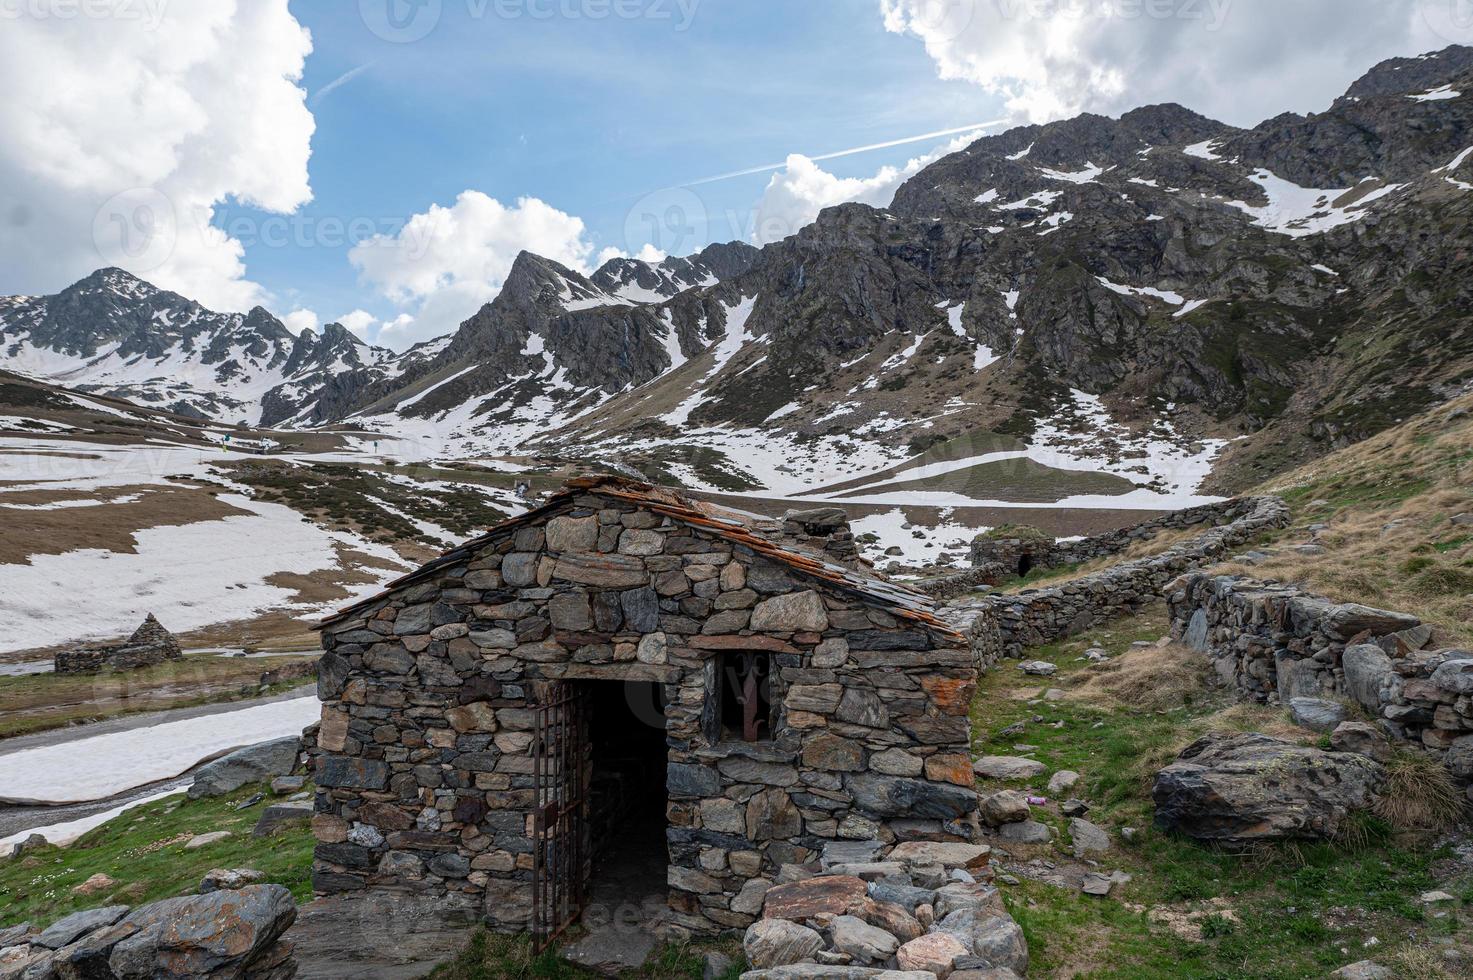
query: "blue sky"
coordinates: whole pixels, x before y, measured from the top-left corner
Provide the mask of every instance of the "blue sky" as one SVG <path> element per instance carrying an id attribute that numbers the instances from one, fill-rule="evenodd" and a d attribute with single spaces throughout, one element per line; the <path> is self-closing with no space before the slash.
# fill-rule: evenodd
<path id="1" fill-rule="evenodd" d="M 367 339 L 398 347 L 448 331 L 494 296 L 519 247 L 591 270 L 607 250 L 635 253 L 648 242 L 673 255 L 726 239 L 774 240 L 797 230 L 823 207 L 849 200 L 884 206 L 913 161 L 962 139 L 937 137 L 824 160 L 833 152 L 1002 119 L 1032 123 L 1171 100 L 1242 127 L 1284 111 L 1319 111 L 1378 60 L 1473 42 L 1473 21 L 1448 15 L 1450 0 L 888 0 L 115 0 L 64 5 L 59 2 L 0 5 L 0 293 L 53 293 L 103 265 L 118 265 L 221 311 L 264 305 L 299 330 L 340 318 Z M 767 164 L 781 168 L 713 182 L 704 179 Z"/>
<path id="2" fill-rule="evenodd" d="M 393 43 L 373 34 L 354 3 L 297 2 L 290 9 L 313 36 L 303 82 L 316 123 L 309 168 L 313 198 L 292 219 L 309 232 L 285 247 L 242 234 L 250 276 L 279 298 L 277 313 L 298 305 L 318 311 L 325 321 L 358 308 L 388 318 L 394 306 L 360 281 L 333 222 L 366 219 L 385 232 L 433 204 L 449 206 L 464 189 L 480 190 L 508 205 L 527 195 L 584 220 L 594 245 L 635 251 L 650 234 L 634 207 L 652 193 L 710 176 L 782 161 L 793 151 L 813 155 L 962 126 L 1001 115 L 1000 100 L 963 81 L 940 81 L 930 57 L 912 39 L 886 32 L 872 0 L 802 3 L 773 0 L 698 0 L 688 21 L 674 2 L 640 5 L 650 16 L 597 20 L 559 15 L 544 19 L 496 16 L 495 6 L 445 0 L 433 30 L 417 42 Z M 745 237 L 770 172 L 700 184 L 693 188 L 708 217 L 654 235 L 666 251 L 686 253 L 711 241 Z M 939 138 L 825 161 L 825 169 L 840 176 L 873 174 L 884 164 L 898 164 L 946 140 Z M 273 215 L 237 205 L 221 208 L 215 224 L 228 230 Z"/>

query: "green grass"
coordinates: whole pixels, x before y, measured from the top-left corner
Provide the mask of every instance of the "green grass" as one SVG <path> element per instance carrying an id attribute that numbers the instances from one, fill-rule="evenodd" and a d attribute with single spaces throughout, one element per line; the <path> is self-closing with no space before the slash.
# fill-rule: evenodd
<path id="1" fill-rule="evenodd" d="M 1047 764 L 1048 771 L 1025 784 L 1043 795 L 1050 774 L 1064 768 L 1082 773 L 1081 784 L 1069 794 L 1091 802 L 1089 819 L 1110 832 L 1115 846 L 1101 859 L 1102 871 L 1125 870 L 1134 879 L 1103 900 L 1028 880 L 1002 889 L 1006 903 L 1030 942 L 1030 976 L 1109 978 L 1320 978 L 1342 965 L 1372 956 L 1382 962 L 1401 945 L 1423 942 L 1429 929 L 1473 943 L 1473 904 L 1465 901 L 1440 920 L 1430 920 L 1417 895 L 1438 886 L 1473 897 L 1473 886 L 1438 879 L 1432 868 L 1452 852 L 1424 837 L 1398 834 L 1368 815 L 1359 820 L 1355 842 L 1264 846 L 1242 853 L 1210 847 L 1153 828 L 1150 791 L 1153 773 L 1203 729 L 1257 728 L 1284 721 L 1280 712 L 1233 707 L 1228 695 L 1203 687 L 1177 708 L 1161 709 L 1069 699 L 1020 701 L 1010 695 L 1016 690 L 1073 689 L 1091 669 L 1077 660 L 1086 647 L 1101 646 L 1118 657 L 1135 640 L 1155 640 L 1165 632 L 1165 616 L 1159 607 L 1087 632 L 1076 639 L 1028 650 L 1028 657 L 1056 663 L 1061 669 L 1053 678 L 1028 677 L 1007 661 L 983 677 L 974 709 L 974 746 L 978 754 L 1017 754 L 1015 743 L 1037 746 L 1026 754 Z M 1147 915 L 1152 908 L 1195 914 L 1202 940 L 1189 942 Z M 1053 825 L 1067 848 L 1066 822 L 1037 807 L 1035 817 Z M 1129 843 L 1117 834 L 1121 827 L 1136 828 Z M 1023 732 L 1003 735 L 1003 729 L 1022 722 Z M 1380 943 L 1372 950 L 1361 945 L 1373 935 Z"/>
<path id="2" fill-rule="evenodd" d="M 112 904 L 139 905 L 169 897 L 196 893 L 202 876 L 211 869 L 249 867 L 265 873 L 265 881 L 289 887 L 299 902 L 310 900 L 313 839 L 306 825 L 285 828 L 267 840 L 250 835 L 264 807 L 276 800 L 259 784 L 214 799 L 189 800 L 182 794 L 135 807 L 64 848 L 49 847 L 0 863 L 0 928 L 24 921 L 45 925 L 73 911 Z M 73 890 L 96 873 L 105 873 L 119 882 L 115 887 L 98 895 L 80 896 Z M 231 832 L 232 837 L 189 852 L 183 846 L 190 836 L 222 830 Z M 267 792 L 267 799 L 249 808 L 237 811 L 234 807 L 258 792 Z"/>

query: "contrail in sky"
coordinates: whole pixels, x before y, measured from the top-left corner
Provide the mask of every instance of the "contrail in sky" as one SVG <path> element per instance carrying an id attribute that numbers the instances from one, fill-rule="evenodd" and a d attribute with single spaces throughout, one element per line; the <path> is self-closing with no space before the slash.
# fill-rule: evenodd
<path id="1" fill-rule="evenodd" d="M 875 150 L 944 137 L 1005 124 L 1009 119 L 998 119 L 886 141 L 854 147 L 809 157 L 813 161 L 822 161 Z M 699 185 L 733 178 L 778 170 L 786 166 L 784 161 L 688 181 L 685 186 Z"/>

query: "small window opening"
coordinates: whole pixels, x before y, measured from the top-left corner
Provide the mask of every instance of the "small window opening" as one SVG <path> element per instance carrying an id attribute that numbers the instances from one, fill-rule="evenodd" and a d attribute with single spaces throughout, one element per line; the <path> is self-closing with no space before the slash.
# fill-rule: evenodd
<path id="1" fill-rule="evenodd" d="M 740 651 L 721 654 L 719 668 L 721 737 L 726 740 L 753 742 L 771 740 L 774 726 L 774 710 L 771 679 L 772 659 L 769 653 Z"/>

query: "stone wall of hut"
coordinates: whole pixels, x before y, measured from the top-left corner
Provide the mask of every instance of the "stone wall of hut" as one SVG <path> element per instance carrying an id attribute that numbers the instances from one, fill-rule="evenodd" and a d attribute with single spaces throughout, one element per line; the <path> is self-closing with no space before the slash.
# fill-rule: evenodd
<path id="1" fill-rule="evenodd" d="M 677 926 L 696 934 L 743 928 L 760 913 L 762 893 L 784 864 L 807 862 L 833 839 L 960 839 L 975 833 L 977 801 L 971 767 L 968 714 L 978 672 L 971 653 L 953 636 L 916 624 L 711 531 L 602 494 L 584 492 L 527 524 L 510 527 L 324 630 L 319 689 L 323 704 L 316 786 L 314 888 L 322 894 L 376 887 L 474 896 L 493 925 L 512 931 L 526 926 L 531 900 L 534 712 L 530 708 L 551 681 L 587 679 L 653 680 L 663 685 L 666 713 L 670 901 Z M 727 741 L 712 723 L 718 657 L 736 649 L 770 653 L 777 720 L 769 741 Z"/>

